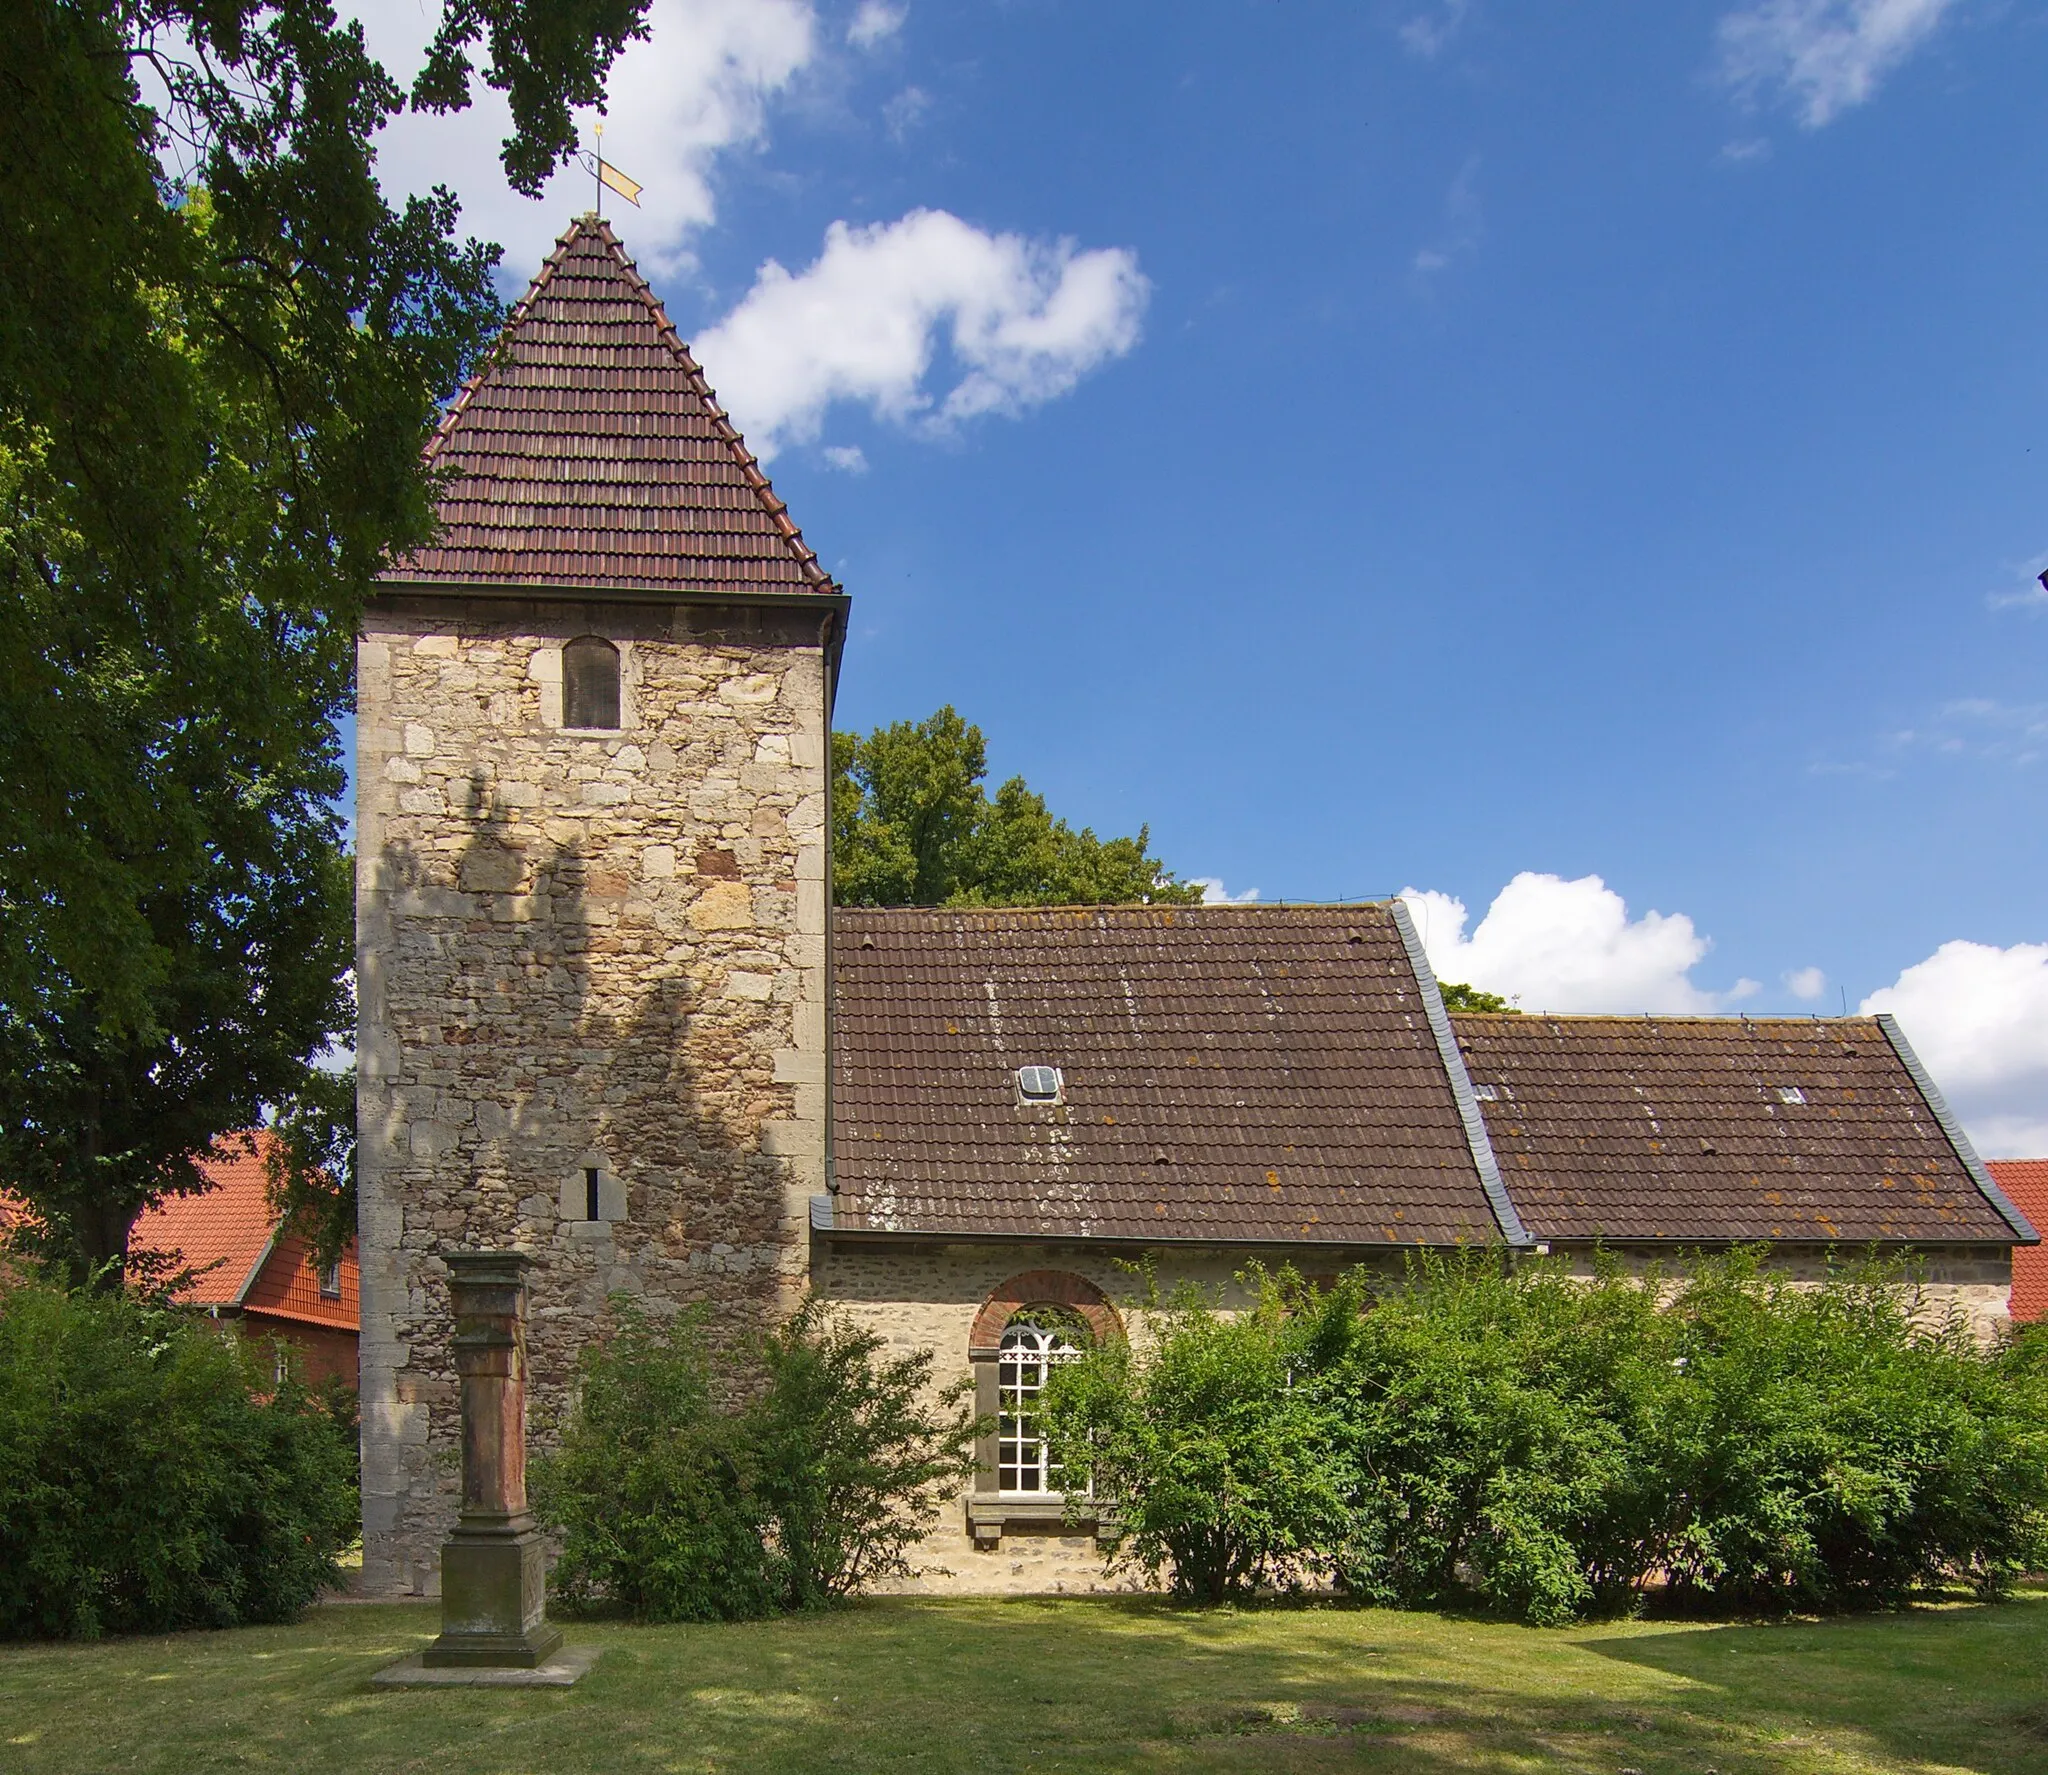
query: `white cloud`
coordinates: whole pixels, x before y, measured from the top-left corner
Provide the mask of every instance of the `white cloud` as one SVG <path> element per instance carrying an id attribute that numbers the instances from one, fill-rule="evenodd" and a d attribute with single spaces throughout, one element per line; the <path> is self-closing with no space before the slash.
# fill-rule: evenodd
<path id="1" fill-rule="evenodd" d="M 1456 258 L 1477 248 L 1484 234 L 1484 215 L 1476 184 L 1480 163 L 1478 154 L 1469 156 L 1445 193 L 1440 231 L 1435 240 L 1415 252 L 1411 268 L 1423 278 L 1448 267 Z"/>
<path id="2" fill-rule="evenodd" d="M 1764 0 L 1722 17 L 1718 29 L 1723 77 L 1740 90 L 1778 89 L 1791 101 L 1805 127 L 1816 130 L 1874 95 L 1880 83 L 1933 33 L 1956 0 Z"/>
<path id="3" fill-rule="evenodd" d="M 1191 877 L 1188 884 L 1202 888 L 1202 904 L 1246 904 L 1255 902 L 1260 898 L 1257 887 L 1246 889 L 1236 894 L 1227 893 L 1222 879 L 1211 877 Z"/>
<path id="4" fill-rule="evenodd" d="M 817 261 L 797 274 L 769 260 L 738 307 L 698 339 L 699 356 L 720 397 L 764 460 L 787 444 L 815 439 L 827 409 L 837 400 L 861 403 L 889 422 L 941 431 L 980 414 L 1014 414 L 1070 391 L 1083 375 L 1134 346 L 1150 286 L 1128 248 L 1077 250 L 1075 243 L 985 232 L 944 211 L 918 210 L 893 223 L 859 226 L 834 222 Z"/>
<path id="5" fill-rule="evenodd" d="M 1633 920 L 1623 899 L 1594 874 L 1573 880 L 1525 870 L 1502 889 L 1477 927 L 1467 936 L 1468 911 L 1463 901 L 1436 891 L 1403 891 L 1436 975 L 1506 996 L 1528 1011 L 1708 1013 L 1760 990 L 1756 982 L 1743 980 L 1719 995 L 1695 985 L 1689 974 L 1712 947 L 1686 915 L 1650 911 Z"/>
<path id="6" fill-rule="evenodd" d="M 1994 1157 L 2048 1155 L 2048 943 L 2018 944 L 2006 949 L 1957 939 L 1941 945 L 1931 956 L 1905 969 L 1894 984 L 1870 995 L 1859 1008 L 1865 1013 L 1892 1012 L 1981 1153 Z"/>
<path id="7" fill-rule="evenodd" d="M 2008 570 L 2009 584 L 1988 596 L 1987 603 L 1993 609 L 2014 608 L 2048 609 L 2048 552 L 2043 552 L 2018 567 Z"/>
<path id="8" fill-rule="evenodd" d="M 912 84 L 891 97 L 883 106 L 882 115 L 885 129 L 891 140 L 900 145 L 923 120 L 933 106 L 930 94 Z"/>
<path id="9" fill-rule="evenodd" d="M 1890 736 L 1890 744 L 1896 751 L 1928 751 L 1942 757 L 1985 760 L 2028 766 L 2048 757 L 2048 703 L 2010 704 L 1989 698 L 1960 698 L 1945 705 L 1922 727 L 1898 730 Z"/>
<path id="10" fill-rule="evenodd" d="M 1784 985 L 1794 998 L 1808 1002 L 1818 1000 L 1824 993 L 1828 983 L 1826 974 L 1818 967 L 1808 967 L 1788 972 L 1783 977 Z"/>
<path id="11" fill-rule="evenodd" d="M 908 6 L 891 4 L 886 0 L 862 0 L 847 30 L 846 37 L 849 44 L 857 48 L 866 49 L 899 31 L 907 18 Z"/>
<path id="12" fill-rule="evenodd" d="M 1431 60 L 1441 53 L 1460 30 L 1470 10 L 1470 0 L 1435 0 L 1435 4 L 1410 18 L 1398 28 L 1397 35 L 1404 47 L 1422 59 Z"/>
<path id="13" fill-rule="evenodd" d="M 870 467 L 863 451 L 858 445 L 850 446 L 828 446 L 821 452 L 828 465 L 843 472 L 857 475 L 866 473 Z"/>
<path id="14" fill-rule="evenodd" d="M 651 0 L 649 39 L 627 45 L 609 78 L 604 155 L 645 186 L 638 211 L 608 195 L 607 206 L 624 211 L 623 233 L 643 264 L 658 269 L 688 265 L 690 235 L 716 219 L 711 173 L 719 155 L 760 141 L 769 104 L 815 56 L 817 23 L 810 0 Z M 575 164 L 554 176 L 538 199 L 525 199 L 507 185 L 497 157 L 511 127 L 504 96 L 476 81 L 470 108 L 449 116 L 407 114 L 392 121 L 378 141 L 380 178 L 394 196 L 446 183 L 462 200 L 464 229 L 506 246 L 505 272 L 518 281 L 531 274 L 571 216 L 592 206 L 595 185 L 590 171 Z M 441 12 L 416 0 L 359 0 L 353 9 L 364 25 L 370 48 L 401 83 L 411 82 Z M 586 146 L 595 113 L 583 117 Z"/>

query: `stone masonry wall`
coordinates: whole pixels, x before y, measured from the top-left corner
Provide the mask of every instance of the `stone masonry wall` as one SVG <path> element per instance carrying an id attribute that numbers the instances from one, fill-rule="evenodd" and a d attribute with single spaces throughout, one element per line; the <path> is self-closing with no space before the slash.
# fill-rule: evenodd
<path id="1" fill-rule="evenodd" d="M 380 598 L 358 648 L 358 945 L 365 1585 L 376 1592 L 436 1591 L 439 1547 L 457 1507 L 457 1388 L 449 1355 L 444 1250 L 512 1246 L 533 1253 L 530 1350 L 537 1423 L 561 1407 L 577 1350 L 599 1325 L 609 1293 L 626 1288 L 659 1309 L 701 1300 L 734 1329 L 781 1316 L 805 1285 L 807 1198 L 823 1187 L 827 718 L 822 613 L 799 608 L 467 598 L 416 593 Z M 562 643 L 581 634 L 604 635 L 622 651 L 622 729 L 603 733 L 562 729 Z M 600 1218 L 588 1218 L 589 1171 L 598 1172 Z"/>
<path id="2" fill-rule="evenodd" d="M 2011 1258 L 2009 1249 L 1965 1246 L 1927 1246 L 1914 1249 L 1906 1258 L 1908 1277 L 1920 1286 L 1922 1311 L 1929 1319 L 1957 1311 L 1980 1343 L 1989 1343 L 2010 1327 Z M 1823 1281 L 1831 1264 L 1837 1266 L 1860 1255 L 1855 1250 L 1833 1250 L 1819 1245 L 1787 1244 L 1772 1248 L 1770 1266 L 1803 1286 Z M 1668 1273 L 1674 1262 L 1674 1253 L 1635 1247 L 1614 1247 L 1611 1252 L 1631 1274 L 1640 1274 L 1654 1267 Z M 1560 1247 L 1557 1255 L 1577 1274 L 1591 1275 L 1596 1261 L 1591 1249 Z"/>

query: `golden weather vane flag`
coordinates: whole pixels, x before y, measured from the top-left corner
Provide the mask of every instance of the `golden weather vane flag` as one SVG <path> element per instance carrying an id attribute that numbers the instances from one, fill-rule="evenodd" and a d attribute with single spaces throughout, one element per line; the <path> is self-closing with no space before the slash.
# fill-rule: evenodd
<path id="1" fill-rule="evenodd" d="M 597 146 L 593 156 L 598 184 L 597 209 L 601 216 L 603 188 L 608 187 L 638 208 L 642 186 L 619 169 L 605 161 L 602 154 L 603 123 L 599 122 L 595 127 Z"/>

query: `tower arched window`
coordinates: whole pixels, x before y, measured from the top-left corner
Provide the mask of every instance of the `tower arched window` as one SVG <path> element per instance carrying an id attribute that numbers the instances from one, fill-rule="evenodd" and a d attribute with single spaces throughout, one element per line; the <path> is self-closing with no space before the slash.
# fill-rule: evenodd
<path id="1" fill-rule="evenodd" d="M 600 636 L 582 636 L 568 642 L 563 649 L 564 726 L 579 729 L 618 730 L 621 725 L 621 662 L 618 647 Z"/>

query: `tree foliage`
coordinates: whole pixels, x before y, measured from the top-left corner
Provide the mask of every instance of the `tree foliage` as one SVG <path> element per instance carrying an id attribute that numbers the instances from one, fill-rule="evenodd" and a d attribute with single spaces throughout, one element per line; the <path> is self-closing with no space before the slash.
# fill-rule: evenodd
<path id="1" fill-rule="evenodd" d="M 534 1462 L 534 1509 L 563 1539 L 551 1582 L 567 1607 L 615 1609 L 638 1621 L 737 1619 L 823 1607 L 911 1569 L 907 1554 L 969 1471 L 975 1423 L 961 1403 L 964 1386 L 931 1399 L 932 1353 L 886 1354 L 884 1341 L 812 1300 L 759 1344 L 749 1361 L 720 1360 L 720 1380 L 742 1379 L 750 1391 L 739 1402 L 721 1400 L 701 1312 L 658 1323 L 622 1296 L 612 1337 L 581 1352 L 577 1401 L 556 1450 Z"/>
<path id="2" fill-rule="evenodd" d="M 840 904 L 863 906 L 920 905 L 1195 904 L 1203 897 L 1199 885 L 1180 882 L 1148 853 L 1149 832 L 1100 840 L 1091 829 L 1074 830 L 1017 776 L 986 793 L 986 747 L 983 733 L 946 706 L 921 723 L 899 722 L 862 735 L 834 733 L 834 894 Z"/>
<path id="3" fill-rule="evenodd" d="M 440 403 L 478 362 L 501 318 L 490 275 L 497 251 L 456 237 L 457 203 L 445 190 L 391 208 L 372 178 L 374 134 L 406 99 L 324 0 L 23 0 L 0 35 L 0 451 L 0 1124 L 0 1174 L 35 1201 L 51 1242 L 84 1269 L 121 1254 L 134 1213 L 155 1196 L 199 1186 L 194 1161 L 212 1138 L 299 1094 L 315 1056 L 348 1021 L 351 894 L 334 801 L 344 782 L 334 725 L 353 695 L 353 639 L 364 594 L 385 561 L 429 535 L 433 500 L 419 447 Z M 597 98 L 608 61 L 637 26 L 643 0 L 456 0 L 412 97 L 428 110 L 462 104 L 475 73 L 508 92 L 518 130 L 504 152 L 508 174 L 528 191 L 570 150 L 569 105 Z"/>
<path id="4" fill-rule="evenodd" d="M 1439 988 L 1446 1010 L 1454 1012 L 1470 1012 L 1504 1014 L 1518 1014 L 1518 1008 L 1500 995 L 1463 983 L 1440 983 Z"/>

